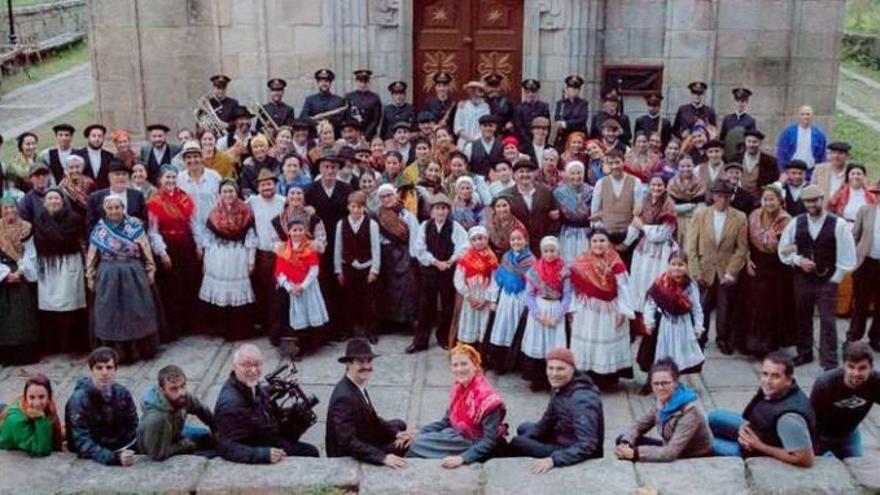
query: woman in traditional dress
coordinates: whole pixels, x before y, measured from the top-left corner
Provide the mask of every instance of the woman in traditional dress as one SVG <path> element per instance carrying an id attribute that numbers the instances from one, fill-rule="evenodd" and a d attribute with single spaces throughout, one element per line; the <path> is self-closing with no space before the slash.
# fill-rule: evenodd
<path id="1" fill-rule="evenodd" d="M 40 356 L 39 345 L 40 336 L 37 317 L 36 274 L 34 263 L 34 249 L 32 237 L 32 225 L 19 217 L 15 196 L 7 191 L 0 199 L 0 365 L 11 365 L 28 364 L 38 361 Z"/>
<path id="2" fill-rule="evenodd" d="M 36 373 L 28 377 L 21 397 L 0 413 L 0 449 L 23 451 L 34 457 L 45 457 L 54 452 L 61 452 L 64 440 L 64 430 L 59 417 L 58 410 L 53 398 L 51 382 L 47 376 Z"/>
<path id="3" fill-rule="evenodd" d="M 794 304 L 791 269 L 780 261 L 777 252 L 782 231 L 792 218 L 783 208 L 783 191 L 777 186 L 769 185 L 764 188 L 761 198 L 761 206 L 749 214 L 748 223 L 750 254 L 747 266 L 746 290 L 740 293 L 746 298 L 744 321 L 744 351 L 760 358 L 776 349 L 795 344 Z"/>
<path id="4" fill-rule="evenodd" d="M 677 218 L 677 241 L 680 246 L 684 246 L 688 227 L 692 217 L 697 208 L 705 203 L 706 193 L 706 185 L 694 174 L 694 161 L 689 157 L 682 157 L 678 164 L 678 173 L 668 182 L 667 189 L 669 197 L 674 201 Z"/>
<path id="5" fill-rule="evenodd" d="M 288 190 L 292 187 L 298 187 L 305 192 L 313 183 L 308 167 L 304 165 L 301 157 L 294 152 L 282 157 L 281 173 L 278 182 L 278 193 L 282 196 L 286 196 Z"/>
<path id="6" fill-rule="evenodd" d="M 540 166 L 535 176 L 535 182 L 543 184 L 552 190 L 558 186 L 564 179 L 560 165 L 560 158 L 558 152 L 552 148 L 546 148 L 543 152 L 540 158 L 541 161 Z M 572 163 L 570 161 L 566 163 Z"/>
<path id="7" fill-rule="evenodd" d="M 475 192 L 476 186 L 474 180 L 470 177 L 465 175 L 458 178 L 455 183 L 455 191 L 451 213 L 452 219 L 460 223 L 464 229 L 469 230 L 473 227 L 480 224 L 483 216 L 484 206 L 481 200 Z"/>
<path id="8" fill-rule="evenodd" d="M 374 215 L 379 227 L 381 251 L 381 268 L 379 276 L 379 292 L 375 302 L 377 319 L 395 326 L 403 330 L 412 330 L 418 311 L 417 305 L 411 302 L 418 300 L 418 287 L 414 265 L 415 242 L 420 224 L 414 215 L 404 207 L 394 186 L 390 184 L 382 184 L 377 191 L 377 196 L 381 204 Z"/>
<path id="9" fill-rule="evenodd" d="M 299 219 L 306 225 L 307 235 L 313 243 L 313 247 L 320 255 L 324 252 L 327 243 L 326 230 L 324 224 L 315 212 L 314 207 L 305 205 L 305 193 L 303 189 L 297 186 L 292 186 L 287 191 L 284 210 L 279 215 L 272 219 L 271 223 L 281 242 L 287 241 L 290 222 L 294 219 Z"/>
<path id="10" fill-rule="evenodd" d="M 145 201 L 148 201 L 154 197 L 158 191 L 158 190 L 153 184 L 149 182 L 147 169 L 145 165 L 141 163 L 136 163 L 132 166 L 131 177 L 131 188 L 140 191 L 144 197 Z"/>
<path id="11" fill-rule="evenodd" d="M 677 139 L 673 138 L 667 144 L 660 160 L 657 168 L 664 178 L 667 183 L 678 173 L 679 161 L 681 157 L 680 152 L 681 147 L 680 143 Z M 655 132 L 652 136 L 652 140 L 655 136 L 660 137 Z"/>
<path id="12" fill-rule="evenodd" d="M 554 197 L 559 205 L 561 225 L 561 229 L 559 238 L 561 255 L 566 265 L 570 265 L 576 257 L 588 247 L 589 243 L 590 221 L 590 206 L 592 198 L 593 187 L 585 183 L 585 167 L 583 163 L 575 160 L 567 163 L 565 173 L 565 183 L 558 186 L 554 191 Z"/>
<path id="13" fill-rule="evenodd" d="M 359 190 L 365 194 L 366 198 L 366 205 L 367 213 L 371 215 L 375 213 L 379 205 L 379 200 L 377 194 L 378 181 L 375 174 L 371 172 L 362 173 L 358 179 Z"/>
<path id="14" fill-rule="evenodd" d="M 650 179 L 648 196 L 643 202 L 642 208 L 638 215 L 633 219 L 632 226 L 639 230 L 641 235 L 634 251 L 630 277 L 632 294 L 636 313 L 641 313 L 645 302 L 645 295 L 658 276 L 665 271 L 671 254 L 680 248 L 676 240 L 677 219 L 673 202 L 668 196 L 662 177 L 658 174 Z"/>
<path id="15" fill-rule="evenodd" d="M 414 160 L 406 166 L 403 173 L 407 181 L 416 184 L 423 178 L 425 169 L 434 159 L 431 153 L 431 147 L 430 143 L 426 138 L 420 137 L 416 137 L 412 139 L 411 144 L 414 156 Z M 441 176 L 442 174 L 442 165 L 441 167 Z"/>
<path id="16" fill-rule="evenodd" d="M 459 178 L 464 177 L 469 177 L 473 182 L 473 195 L 480 201 L 483 206 L 490 204 L 492 197 L 487 183 L 484 176 L 470 172 L 468 168 L 468 161 L 467 156 L 460 152 L 454 152 L 451 157 L 448 164 L 449 170 L 444 176 L 443 181 L 443 186 L 445 191 L 449 191 L 451 200 L 455 201 L 457 197 L 457 191 L 456 184 Z"/>
<path id="17" fill-rule="evenodd" d="M 613 248 L 605 231 L 598 228 L 591 233 L 589 250 L 578 256 L 570 268 L 570 276 L 574 299 L 571 304 L 572 324 L 571 348 L 578 368 L 589 372 L 598 386 L 606 390 L 616 385 L 619 378 L 629 378 L 633 376 L 628 320 L 635 317 L 626 268 L 617 251 Z"/>
<path id="18" fill-rule="evenodd" d="M 330 321 L 318 280 L 320 258 L 307 236 L 305 223 L 300 218 L 293 218 L 290 222 L 287 241 L 280 244 L 276 252 L 275 276 L 278 286 L 284 289 L 289 295 L 289 325 L 296 335 L 299 348 L 306 352 L 315 351 L 322 340 L 319 335 L 320 329 Z"/>
<path id="19" fill-rule="evenodd" d="M 160 173 L 160 188 L 157 194 L 147 202 L 151 247 L 161 263 L 157 278 L 158 286 L 169 327 L 176 330 L 176 335 L 162 335 L 162 341 L 169 341 L 177 336 L 192 333 L 195 321 L 195 311 L 197 307 L 197 297 L 202 277 L 201 257 L 203 251 L 197 245 L 195 235 L 201 236 L 203 226 L 195 226 L 195 204 L 190 196 L 177 186 L 177 170 L 170 166 L 163 166 Z"/>
<path id="20" fill-rule="evenodd" d="M 693 127 L 689 136 L 684 139 L 681 146 L 681 154 L 691 158 L 695 167 L 707 161 L 708 160 L 706 155 L 704 146 L 709 141 L 709 131 L 703 126 L 698 124 Z"/>
<path id="21" fill-rule="evenodd" d="M 525 294 L 526 286 L 525 274 L 535 264 L 535 258 L 529 247 L 527 230 L 521 224 L 512 230 L 509 236 L 509 249 L 501 258 L 495 276 L 495 282 L 498 287 L 498 301 L 491 308 L 495 313 L 486 353 L 488 366 L 502 373 L 515 368 L 520 349 L 515 339 L 526 308 Z"/>
<path id="22" fill-rule="evenodd" d="M 595 187 L 597 181 L 609 173 L 604 161 L 604 151 L 600 141 L 593 139 L 588 141 L 585 146 L 587 161 L 583 162 L 586 166 L 586 181 L 589 185 Z"/>
<path id="23" fill-rule="evenodd" d="M 238 142 L 230 149 L 225 151 L 217 150 L 216 145 L 217 137 L 214 132 L 208 129 L 202 129 L 199 134 L 199 140 L 203 156 L 204 166 L 215 171 L 223 178 L 237 178 L 238 161 L 243 149 L 241 144 Z"/>
<path id="24" fill-rule="evenodd" d="M 487 213 L 483 220 L 483 224 L 486 228 L 488 233 L 490 247 L 499 259 L 510 250 L 510 235 L 517 227 L 527 232 L 524 225 L 511 213 L 511 198 L 506 195 L 501 195 L 493 198 L 490 209 Z"/>
<path id="25" fill-rule="evenodd" d="M 292 132 L 291 128 L 287 126 L 281 126 L 274 135 L 274 141 L 273 145 L 269 151 L 269 155 L 280 162 L 291 152 Z"/>
<path id="26" fill-rule="evenodd" d="M 482 371 L 480 353 L 469 344 L 459 344 L 450 351 L 450 366 L 454 381 L 450 394 L 449 407 L 443 418 L 422 428 L 413 440 L 407 457 L 442 459 L 441 466 L 450 469 L 477 462 L 483 462 L 499 452 L 506 444 L 507 426 L 504 422 L 506 408 L 503 398 L 495 391 Z"/>
<path id="27" fill-rule="evenodd" d="M 65 196 L 71 208 L 79 215 L 85 226 L 89 195 L 97 188 L 94 180 L 83 173 L 84 167 L 84 162 L 83 158 L 77 155 L 71 154 L 66 158 L 64 168 L 65 176 L 58 185 L 59 188 Z M 83 232 L 83 236 L 87 235 L 87 232 Z"/>
<path id="28" fill-rule="evenodd" d="M 384 142 L 380 136 L 376 136 L 370 143 L 370 150 L 371 154 L 369 160 L 369 166 L 374 170 L 380 173 L 383 173 L 385 169 L 384 163 L 386 150 Z"/>
<path id="29" fill-rule="evenodd" d="M 482 226 L 473 226 L 468 231 L 471 246 L 457 262 L 454 278 L 454 284 L 458 295 L 456 299 L 456 316 L 453 320 L 457 326 L 457 332 L 452 333 L 457 336 L 458 341 L 470 344 L 483 342 L 490 318 L 491 304 L 497 300 L 498 287 L 493 276 L 498 265 L 498 259 L 489 247 L 487 230 Z"/>
<path id="30" fill-rule="evenodd" d="M 561 153 L 560 159 L 563 165 L 575 160 L 583 162 L 586 160 L 585 153 L 585 148 L 587 140 L 585 133 L 578 131 L 570 133 L 566 138 L 562 154 Z"/>
<path id="31" fill-rule="evenodd" d="M 648 144 L 648 138 L 646 134 L 640 131 L 635 135 L 632 149 L 625 155 L 625 171 L 630 174 L 640 179 L 643 183 L 647 183 L 658 169 L 660 157 L 651 151 Z"/>
<path id="32" fill-rule="evenodd" d="M 648 290 L 644 308 L 645 336 L 642 340 L 639 351 L 638 360 L 641 370 L 648 372 L 654 363 L 663 358 L 671 358 L 683 374 L 700 372 L 705 358 L 698 340 L 703 331 L 703 314 L 698 286 L 688 275 L 686 255 L 676 251 L 669 259 L 667 270 L 658 277 Z M 650 380 L 642 388 L 642 395 L 650 393 Z"/>
<path id="33" fill-rule="evenodd" d="M 549 384 L 546 374 L 546 355 L 553 349 L 558 347 L 567 348 L 566 316 L 572 293 L 567 269 L 561 256 L 559 242 L 553 235 L 542 238 L 540 245 L 542 256 L 526 274 L 527 287 L 526 294 L 526 302 L 528 313 L 521 349 L 525 357 L 523 365 L 524 377 L 532 382 L 530 386 L 533 391 L 548 390 Z"/>
<path id="34" fill-rule="evenodd" d="M 431 161 L 425 168 L 419 181 L 416 186 L 416 191 L 418 195 L 418 213 L 417 217 L 420 222 L 430 218 L 431 200 L 436 194 L 445 193 L 442 184 L 441 167 L 437 162 Z"/>
<path id="35" fill-rule="evenodd" d="M 206 232 L 203 239 L 204 259 L 204 272 L 198 298 L 209 305 L 208 318 L 215 333 L 231 340 L 235 340 L 251 336 L 253 327 L 253 304 L 255 300 L 250 277 L 253 272 L 258 241 L 255 229 L 253 212 L 248 204 L 240 198 L 237 183 L 232 179 L 224 179 L 220 184 L 219 200 L 208 216 Z"/>
<path id="36" fill-rule="evenodd" d="M 499 161 L 494 164 L 492 168 L 494 174 L 488 187 L 491 197 L 494 198 L 504 193 L 508 189 L 515 185 L 515 181 L 513 180 L 512 167 L 510 163 L 506 161 Z"/>
<path id="37" fill-rule="evenodd" d="M 440 125 L 433 133 L 431 143 L 433 159 L 440 163 L 444 174 L 450 173 L 450 162 L 455 154 L 459 153 L 448 128 Z"/>
<path id="38" fill-rule="evenodd" d="M 29 178 L 30 167 L 37 163 L 38 155 L 37 148 L 38 142 L 38 138 L 33 132 L 24 132 L 16 138 L 17 152 L 12 160 L 8 163 L 4 164 L 5 168 L 3 171 L 6 187 L 25 193 L 31 189 Z"/>
<path id="39" fill-rule="evenodd" d="M 399 151 L 392 150 L 385 153 L 385 168 L 380 179 L 380 183 L 393 185 L 401 201 L 401 205 L 414 215 L 418 215 L 418 196 L 414 184 L 410 183 L 403 172 L 403 157 Z"/>
<path id="40" fill-rule="evenodd" d="M 34 220 L 34 241 L 37 257 L 38 291 L 38 307 L 40 314 L 40 323 L 44 348 L 50 353 L 87 351 L 89 342 L 86 325 L 86 303 L 85 272 L 83 259 L 85 220 L 70 207 L 59 189 L 51 189 L 45 195 L 42 208 L 37 210 Z"/>
<path id="41" fill-rule="evenodd" d="M 308 153 L 309 162 L 313 165 L 312 176 L 316 177 L 320 172 L 315 164 L 323 157 L 336 154 L 337 149 L 335 135 L 335 131 L 333 126 L 328 119 L 323 119 L 317 125 L 317 138 L 316 145 Z"/>
<path id="42" fill-rule="evenodd" d="M 116 149 L 115 157 L 121 161 L 130 172 L 134 164 L 139 162 L 139 155 L 132 145 L 131 133 L 123 129 L 116 129 L 111 133 L 110 137 L 113 142 Z"/>
<path id="43" fill-rule="evenodd" d="M 93 316 L 93 333 L 97 345 L 104 345 L 115 349 L 120 357 L 120 363 L 152 358 L 158 345 L 158 323 L 156 306 L 151 289 L 156 269 L 148 239 L 141 221 L 125 214 L 124 200 L 119 196 L 112 194 L 103 199 L 104 218 L 100 219 L 91 232 L 86 267 L 86 278 L 89 290 L 94 291 Z"/>

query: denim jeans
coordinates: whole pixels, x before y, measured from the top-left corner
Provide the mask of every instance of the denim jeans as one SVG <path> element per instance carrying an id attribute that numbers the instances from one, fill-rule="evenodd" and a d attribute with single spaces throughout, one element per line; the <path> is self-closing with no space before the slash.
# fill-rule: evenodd
<path id="1" fill-rule="evenodd" d="M 745 421 L 740 414 L 733 411 L 725 410 L 713 410 L 708 415 L 708 420 L 709 426 L 714 438 L 713 445 L 713 449 L 716 456 L 742 456 L 741 446 L 738 441 L 739 429 Z"/>
<path id="2" fill-rule="evenodd" d="M 545 458 L 551 456 L 554 452 L 563 448 L 563 446 L 545 442 L 538 438 L 528 435 L 535 428 L 535 423 L 529 422 L 523 422 L 517 429 L 517 436 L 511 441 L 510 448 L 512 454 L 518 456 L 541 458 Z"/>
<path id="3" fill-rule="evenodd" d="M 196 451 L 192 454 L 209 458 L 218 456 L 215 446 L 216 446 L 212 433 L 206 428 L 200 426 L 184 425 L 182 432 L 182 436 L 187 439 L 193 441 L 196 445 Z"/>
<path id="4" fill-rule="evenodd" d="M 832 456 L 842 459 L 850 457 L 862 457 L 863 453 L 861 437 L 860 431 L 857 427 L 854 431 L 847 435 L 836 437 L 820 436 L 817 451 L 819 455 Z"/>

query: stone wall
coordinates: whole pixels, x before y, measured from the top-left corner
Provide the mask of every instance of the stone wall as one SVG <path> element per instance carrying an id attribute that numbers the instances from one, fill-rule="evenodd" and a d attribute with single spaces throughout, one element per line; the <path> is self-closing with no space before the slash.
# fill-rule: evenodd
<path id="1" fill-rule="evenodd" d="M 289 83 L 286 99 L 299 110 L 305 95 L 314 91 L 313 71 L 326 65 L 338 74 L 334 92 L 345 93 L 352 88 L 351 71 L 366 66 L 375 72 L 374 88 L 387 100 L 386 86 L 392 79 L 412 80 L 412 0 L 90 0 L 91 35 L 99 114 L 106 124 L 141 130 L 147 122 L 162 121 L 176 127 L 192 124 L 191 110 L 194 100 L 209 89 L 208 76 L 221 71 L 233 78 L 229 92 L 245 104 L 266 98 L 265 80 L 283 76 Z M 845 0 L 524 0 L 523 77 L 538 77 L 543 83 L 541 98 L 553 102 L 561 96 L 564 76 L 580 72 L 587 81 L 585 96 L 597 107 L 604 64 L 647 64 L 664 66 L 665 113 L 671 114 L 689 99 L 685 85 L 696 78 L 711 83 L 707 98 L 721 116 L 732 110 L 731 88 L 742 84 L 756 91 L 752 107 L 761 127 L 775 140 L 776 131 L 791 120 L 799 104 L 813 104 L 821 125 L 829 128 L 834 111 Z M 641 98 L 628 98 L 626 111 L 634 117 L 645 109 Z"/>
<path id="2" fill-rule="evenodd" d="M 38 42 L 58 35 L 70 33 L 86 33 L 88 18 L 86 4 L 86 0 L 63 0 L 25 7 L 18 7 L 14 9 L 14 22 L 19 40 L 35 35 Z M 6 2 L 4 1 L 0 7 L 0 43 L 8 43 L 9 28 Z"/>

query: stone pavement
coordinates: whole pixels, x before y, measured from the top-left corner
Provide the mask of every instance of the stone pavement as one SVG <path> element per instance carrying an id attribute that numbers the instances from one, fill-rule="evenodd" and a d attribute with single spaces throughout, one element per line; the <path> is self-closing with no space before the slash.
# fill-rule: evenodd
<path id="1" fill-rule="evenodd" d="M 23 132 L 34 129 L 89 102 L 94 99 L 94 85 L 91 74 L 91 63 L 85 63 L 48 78 L 16 89 L 3 95 L 0 101 L 0 134 L 13 137 Z"/>
<path id="2" fill-rule="evenodd" d="M 133 468 L 106 467 L 58 453 L 47 459 L 32 460 L 15 453 L 0 452 L 0 493 L 103 493 L 172 492 L 227 493 L 335 493 L 333 486 L 344 492 L 373 493 L 490 493 L 494 494 L 552 492 L 567 493 L 583 487 L 598 493 L 635 493 L 638 487 L 655 487 L 662 493 L 880 493 L 880 409 L 875 408 L 862 428 L 867 457 L 842 463 L 833 459 L 819 459 L 815 468 L 806 470 L 785 466 L 769 459 L 712 458 L 683 461 L 665 465 L 634 464 L 613 459 L 612 440 L 632 419 L 650 406 L 650 400 L 636 394 L 644 376 L 603 397 L 606 427 L 605 458 L 574 467 L 554 470 L 542 477 L 528 475 L 526 459 L 502 459 L 449 472 L 439 467 L 438 461 L 413 462 L 410 468 L 400 473 L 343 459 L 288 459 L 274 466 L 235 465 L 221 460 L 207 461 L 187 455 L 158 465 L 141 458 Z M 423 425 L 441 417 L 446 407 L 450 377 L 445 354 L 437 347 L 415 356 L 403 353 L 409 339 L 403 336 L 383 336 L 378 345 L 374 376 L 369 385 L 373 402 L 382 416 L 403 418 L 410 424 Z M 231 369 L 232 354 L 237 344 L 202 336 L 192 336 L 165 347 L 154 360 L 121 367 L 117 378 L 139 399 L 164 364 L 181 364 L 189 377 L 191 390 L 211 407 Z M 757 387 L 758 363 L 741 357 L 723 357 L 709 344 L 709 360 L 701 377 L 685 377 L 685 381 L 697 390 L 706 409 L 725 408 L 741 410 Z M 344 348 L 338 344 L 298 363 L 300 381 L 307 392 L 316 394 L 321 401 L 317 408 L 318 422 L 303 437 L 322 448 L 327 404 L 333 385 L 342 377 L 342 366 L 335 361 Z M 68 399 L 77 378 L 86 372 L 84 356 L 54 356 L 32 366 L 0 368 L 0 397 L 5 401 L 20 393 L 23 371 L 40 371 L 53 379 L 60 406 Z M 496 376 L 490 372 L 490 378 L 508 402 L 508 422 L 513 430 L 519 422 L 539 418 L 549 395 L 532 393 L 517 375 Z M 273 370 L 282 359 L 264 338 L 252 341 L 266 352 L 265 374 Z M 820 369 L 814 364 L 797 369 L 798 382 L 808 390 Z M 839 330 L 844 331 L 847 323 L 841 320 Z"/>

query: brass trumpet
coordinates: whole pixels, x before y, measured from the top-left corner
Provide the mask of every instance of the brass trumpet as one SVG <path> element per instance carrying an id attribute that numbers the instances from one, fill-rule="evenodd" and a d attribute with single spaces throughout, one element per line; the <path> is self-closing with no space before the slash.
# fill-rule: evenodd
<path id="1" fill-rule="evenodd" d="M 266 136 L 270 146 L 274 146 L 274 138 L 280 128 L 262 104 L 254 98 L 249 110 L 254 114 L 262 126 L 262 133 Z"/>
<path id="2" fill-rule="evenodd" d="M 347 105 L 346 106 L 342 106 L 332 110 L 313 115 L 310 118 L 317 122 L 318 121 L 337 115 L 344 112 L 349 109 Z"/>
<path id="3" fill-rule="evenodd" d="M 205 94 L 197 99 L 196 106 L 193 111 L 194 118 L 198 126 L 202 129 L 209 130 L 215 135 L 218 140 L 227 135 L 227 125 L 218 117 L 217 110 L 210 102 L 210 94 Z"/>

